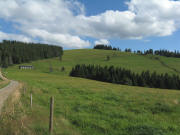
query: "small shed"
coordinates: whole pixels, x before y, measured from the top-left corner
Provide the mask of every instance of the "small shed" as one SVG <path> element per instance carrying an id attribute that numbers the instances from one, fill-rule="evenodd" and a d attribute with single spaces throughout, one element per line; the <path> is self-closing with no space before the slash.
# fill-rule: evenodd
<path id="1" fill-rule="evenodd" d="M 35 68 L 31 65 L 27 66 L 22 65 L 18 67 L 20 68 L 18 69 L 32 69 Z"/>

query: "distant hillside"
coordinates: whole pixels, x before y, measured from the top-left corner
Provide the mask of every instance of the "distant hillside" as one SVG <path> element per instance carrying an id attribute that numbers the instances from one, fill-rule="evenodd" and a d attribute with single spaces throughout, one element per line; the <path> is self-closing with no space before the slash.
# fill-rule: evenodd
<path id="1" fill-rule="evenodd" d="M 139 51 L 141 50 L 133 51 L 134 55 L 135 54 L 146 55 L 150 55 L 148 54 L 153 55 L 157 55 L 161 56 L 170 57 L 180 58 L 180 52 L 175 50 L 176 51 L 163 50 L 165 49 L 158 50 L 148 49 L 150 50 Z M 111 45 L 96 45 L 95 44 L 94 49 L 109 50 L 111 50 L 122 51 L 118 48 L 112 47 Z M 129 48 L 127 48 L 123 51 L 126 52 L 132 52 L 132 50 Z"/>
<path id="2" fill-rule="evenodd" d="M 180 75 L 175 71 L 180 69 L 180 59 L 149 55 L 139 55 L 131 53 L 108 50 L 84 49 L 79 50 L 70 50 L 64 51 L 63 59 L 60 62 L 59 57 L 34 61 L 22 65 L 33 65 L 35 68 L 31 70 L 26 69 L 19 70 L 17 65 L 11 66 L 3 70 L 4 75 L 10 79 L 19 81 L 25 84 L 23 89 L 21 91 L 21 98 L 17 103 L 8 101 L 0 118 L 0 135 L 11 135 L 15 134 L 22 135 L 48 135 L 49 113 L 49 100 L 51 96 L 54 96 L 54 129 L 53 133 L 56 135 L 179 135 L 180 131 L 180 91 L 172 90 L 131 86 L 103 82 L 82 78 L 72 77 L 68 76 L 70 72 L 75 65 L 79 64 L 107 66 L 121 67 L 127 69 L 129 69 L 135 73 L 140 73 L 147 70 L 149 70 L 151 74 L 152 72 L 173 74 Z M 31 93 L 33 97 L 32 109 L 30 106 L 30 97 Z M 107 60 L 107 55 L 110 58 Z"/>
<path id="3" fill-rule="evenodd" d="M 178 58 L 167 57 L 150 55 L 140 55 L 127 52 L 123 52 L 110 50 L 86 49 L 88 50 L 83 49 L 81 50 L 68 50 L 64 52 L 66 56 L 67 57 L 62 59 L 67 59 L 65 58 L 69 57 L 71 62 L 69 63 L 71 66 L 75 66 L 77 64 L 91 64 L 105 66 L 109 66 L 120 67 L 131 70 L 132 71 L 138 73 L 142 73 L 140 72 L 145 71 L 149 70 L 152 74 L 155 70 L 158 74 L 165 73 L 171 74 L 175 74 L 179 75 L 179 73 L 175 71 L 180 69 L 180 59 Z M 107 61 L 107 56 L 111 57 L 109 61 Z M 165 64 L 169 66 L 167 66 L 163 65 Z"/>

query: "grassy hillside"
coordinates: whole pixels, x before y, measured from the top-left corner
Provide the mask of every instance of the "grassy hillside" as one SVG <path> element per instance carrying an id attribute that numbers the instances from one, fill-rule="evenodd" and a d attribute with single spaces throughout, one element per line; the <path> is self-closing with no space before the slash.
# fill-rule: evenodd
<path id="1" fill-rule="evenodd" d="M 113 51 L 95 50 L 69 50 L 64 52 L 63 61 L 60 62 L 58 58 L 51 59 L 32 62 L 32 63 L 26 65 L 32 65 L 36 68 L 33 70 L 19 70 L 17 65 L 9 68 L 3 71 L 6 76 L 11 79 L 18 80 L 24 83 L 27 91 L 24 95 L 23 89 L 22 91 L 21 102 L 14 103 L 15 108 L 14 113 L 5 113 L 1 116 L 0 127 L 1 134 L 25 134 L 36 135 L 34 134 L 44 135 L 48 134 L 49 102 L 50 96 L 55 96 L 54 134 L 61 135 L 141 135 L 178 135 L 180 131 L 180 91 L 172 90 L 165 90 L 126 86 L 100 82 L 91 80 L 69 77 L 68 75 L 72 67 L 76 64 L 90 64 L 111 65 L 124 67 L 132 70 L 135 72 L 140 72 L 144 70 L 156 71 L 160 73 L 180 74 L 171 68 L 175 68 L 178 70 L 178 63 L 180 63 L 180 59 L 174 58 L 167 58 L 158 56 L 160 60 L 167 64 L 168 67 L 163 64 L 151 56 L 142 56 L 129 53 L 122 53 Z M 33 108 L 30 110 L 29 101 L 29 97 L 30 93 L 33 93 Z M 106 61 L 106 57 L 107 55 L 111 56 L 110 61 Z M 49 72 L 50 64 L 53 68 L 53 72 Z M 61 67 L 65 66 L 65 72 L 61 72 Z M 3 109 L 12 112 L 6 108 Z"/>

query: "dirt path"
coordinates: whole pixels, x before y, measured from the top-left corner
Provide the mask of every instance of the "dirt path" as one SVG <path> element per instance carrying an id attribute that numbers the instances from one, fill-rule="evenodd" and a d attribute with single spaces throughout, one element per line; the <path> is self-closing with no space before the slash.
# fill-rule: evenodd
<path id="1" fill-rule="evenodd" d="M 171 70 L 172 70 L 177 73 L 180 74 L 180 71 L 175 68 L 170 66 L 164 62 L 158 57 L 151 57 L 147 56 L 146 58 L 153 60 L 154 60 L 158 61 L 161 65 Z"/>
<path id="2" fill-rule="evenodd" d="M 171 67 L 161 60 L 159 59 L 156 60 L 158 61 L 164 66 L 167 68 L 168 68 L 179 74 L 180 74 L 180 71 L 173 67 Z"/>
<path id="3" fill-rule="evenodd" d="M 3 81 L 7 81 L 8 79 L 2 75 L 1 68 L 0 71 L 0 77 Z"/>
<path id="4" fill-rule="evenodd" d="M 14 91 L 18 89 L 19 89 L 20 85 L 17 81 L 10 81 L 10 82 L 7 86 L 1 89 L 0 90 L 0 114 L 2 109 L 4 103 L 10 94 Z M 5 81 L 9 81 L 9 80 L 2 75 L 1 70 L 0 71 L 0 78 L 4 79 L 2 80 Z"/>

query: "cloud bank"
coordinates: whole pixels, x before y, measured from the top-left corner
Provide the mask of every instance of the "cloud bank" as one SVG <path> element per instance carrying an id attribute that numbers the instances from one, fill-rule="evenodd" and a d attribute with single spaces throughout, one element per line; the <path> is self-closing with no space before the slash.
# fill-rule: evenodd
<path id="1" fill-rule="evenodd" d="M 159 37 L 172 35 L 175 31 L 179 29 L 180 25 L 180 1 L 166 0 L 131 0 L 127 2 L 128 8 L 126 11 L 118 11 L 108 10 L 103 13 L 92 16 L 86 16 L 85 11 L 84 5 L 79 2 L 75 0 L 0 0 L 0 7 L 1 10 L 0 14 L 0 18 L 17 24 L 13 27 L 22 33 L 21 35 L 15 34 L 10 34 L 0 31 L 0 39 L 13 39 L 25 41 L 29 42 L 34 41 L 38 38 L 41 42 L 60 45 L 71 48 L 81 48 L 90 46 L 90 42 L 83 37 L 89 37 L 99 39 L 97 42 L 103 42 L 108 43 L 108 40 L 113 39 L 142 39 L 146 37 L 150 37 L 154 36 Z"/>
<path id="2" fill-rule="evenodd" d="M 102 39 L 95 41 L 95 45 L 101 44 L 108 45 L 109 43 L 109 41 L 105 39 Z"/>

